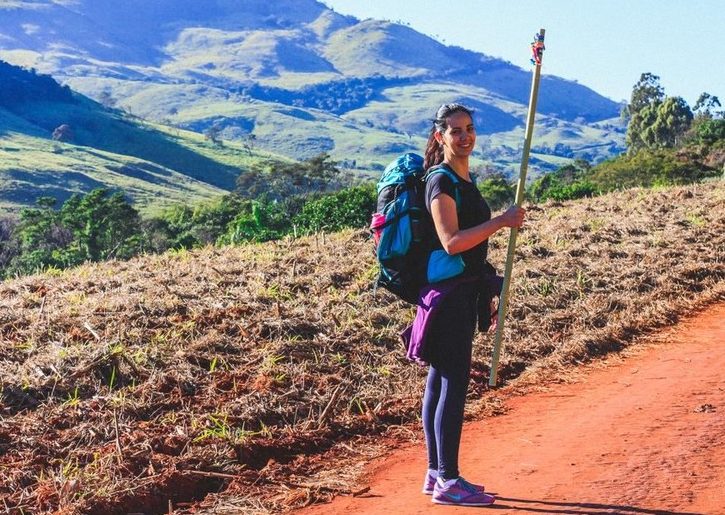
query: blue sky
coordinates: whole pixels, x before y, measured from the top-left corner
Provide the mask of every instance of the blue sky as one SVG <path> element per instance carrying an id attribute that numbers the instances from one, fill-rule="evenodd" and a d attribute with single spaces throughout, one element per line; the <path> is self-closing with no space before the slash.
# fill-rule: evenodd
<path id="1" fill-rule="evenodd" d="M 524 68 L 529 66 L 529 45 L 539 28 L 546 28 L 546 50 L 542 72 L 577 81 L 616 101 L 627 100 L 641 73 L 650 72 L 659 75 L 667 96 L 681 96 L 692 106 L 703 91 L 716 95 L 725 107 L 725 0 L 472 0 L 324 0 L 335 11 L 362 19 L 371 18 L 405 22 L 418 31 L 444 42 L 502 58 Z"/>

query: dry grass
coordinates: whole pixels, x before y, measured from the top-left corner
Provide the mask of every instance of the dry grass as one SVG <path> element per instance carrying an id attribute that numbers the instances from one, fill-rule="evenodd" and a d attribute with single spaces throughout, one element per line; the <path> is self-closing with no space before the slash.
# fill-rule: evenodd
<path id="1" fill-rule="evenodd" d="M 0 284 L 0 324 L 2 400 L 0 407 L 0 506 L 17 513 L 167 513 L 171 505 L 176 512 L 262 513 L 292 509 L 338 493 L 355 494 L 350 488 L 363 463 L 396 442 L 415 439 L 424 370 L 407 362 L 397 337 L 414 312 L 371 286 L 376 267 L 365 231 L 350 231 L 328 236 L 241 247 L 214 248 L 87 266 L 58 274 L 28 277 Z M 656 190 L 633 190 L 594 199 L 531 208 L 527 229 L 520 236 L 500 377 L 509 384 L 532 384 L 540 377 L 555 378 L 568 367 L 628 347 L 640 335 L 725 296 L 725 183 L 715 182 L 691 187 Z M 497 397 L 486 391 L 492 336 L 477 336 L 469 415 L 497 412 Z M 499 270 L 505 253 L 506 234 L 492 241 L 492 257 Z"/>

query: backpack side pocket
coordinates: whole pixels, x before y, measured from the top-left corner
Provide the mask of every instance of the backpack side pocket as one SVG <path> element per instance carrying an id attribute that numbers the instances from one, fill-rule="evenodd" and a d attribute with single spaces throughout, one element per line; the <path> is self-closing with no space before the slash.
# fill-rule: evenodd
<path id="1" fill-rule="evenodd" d="M 378 246 L 377 255 L 379 260 L 381 261 L 406 255 L 410 247 L 412 239 L 412 231 L 409 207 L 408 195 L 405 191 L 387 207 L 384 212 L 385 218 Z"/>

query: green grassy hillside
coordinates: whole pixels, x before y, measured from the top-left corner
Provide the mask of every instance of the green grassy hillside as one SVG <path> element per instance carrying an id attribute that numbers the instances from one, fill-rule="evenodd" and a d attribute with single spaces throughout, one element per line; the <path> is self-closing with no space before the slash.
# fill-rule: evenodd
<path id="1" fill-rule="evenodd" d="M 138 205 L 141 209 L 185 201 L 190 198 L 208 198 L 220 194 L 222 190 L 153 163 L 128 156 L 98 150 L 93 148 L 62 143 L 53 145 L 45 138 L 32 137 L 17 133 L 2 138 L 0 145 L 0 208 L 5 211 L 15 210 L 21 206 L 31 206 L 40 196 L 51 196 L 63 201 L 75 193 L 84 193 L 99 187 L 108 187 L 125 191 Z"/>
<path id="2" fill-rule="evenodd" d="M 232 189 L 239 173 L 260 159 L 286 159 L 234 143 L 213 144 L 200 134 L 143 121 L 119 110 L 108 109 L 89 99 L 60 86 L 47 77 L 0 63 L 0 85 L 5 93 L 0 102 L 0 209 L 11 210 L 33 204 L 40 196 L 52 196 L 62 201 L 75 193 L 82 193 L 98 187 L 124 190 L 141 210 L 158 209 L 171 204 L 212 198 Z M 54 130 L 63 125 L 67 126 L 66 136 L 56 142 L 53 138 Z"/>

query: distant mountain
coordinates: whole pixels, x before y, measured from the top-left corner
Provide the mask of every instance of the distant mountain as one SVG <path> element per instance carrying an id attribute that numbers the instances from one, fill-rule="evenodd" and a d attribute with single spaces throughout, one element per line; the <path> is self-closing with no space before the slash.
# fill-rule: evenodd
<path id="1" fill-rule="evenodd" d="M 299 159 L 325 151 L 352 168 L 377 169 L 400 151 L 422 150 L 431 113 L 443 102 L 463 101 L 476 108 L 481 139 L 475 162 L 513 171 L 517 167 L 530 86 L 530 72 L 507 62 L 457 47 L 447 46 L 408 27 L 384 21 L 341 16 L 315 0 L 143 0 L 30 0 L 0 1 L 0 59 L 35 68 L 93 98 L 112 98 L 118 107 L 142 117 L 200 131 L 216 124 L 225 139 L 248 139 L 253 135 L 258 147 Z M 577 83 L 548 75 L 542 81 L 532 169 L 542 171 L 556 167 L 574 156 L 597 161 L 623 150 L 623 131 L 618 119 L 618 104 Z"/>

